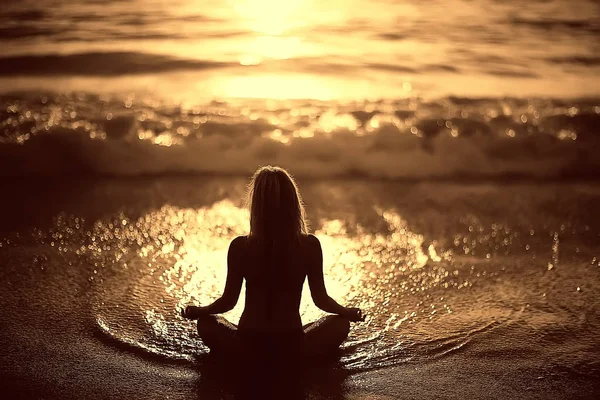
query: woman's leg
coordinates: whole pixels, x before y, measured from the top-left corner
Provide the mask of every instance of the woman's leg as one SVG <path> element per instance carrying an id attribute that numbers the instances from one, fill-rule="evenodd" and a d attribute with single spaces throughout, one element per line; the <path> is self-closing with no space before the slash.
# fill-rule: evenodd
<path id="1" fill-rule="evenodd" d="M 221 316 L 211 315 L 205 315 L 198 318 L 197 325 L 197 330 L 199 335 L 206 346 L 210 348 L 211 351 L 219 354 L 234 354 L 238 349 L 238 339 L 236 338 L 237 326 L 231 323 Z"/>
<path id="2" fill-rule="evenodd" d="M 337 350 L 343 341 L 348 337 L 350 326 L 350 322 L 348 318 L 337 315 L 328 315 L 304 327 L 305 337 L 305 353 L 309 359 L 333 353 Z"/>

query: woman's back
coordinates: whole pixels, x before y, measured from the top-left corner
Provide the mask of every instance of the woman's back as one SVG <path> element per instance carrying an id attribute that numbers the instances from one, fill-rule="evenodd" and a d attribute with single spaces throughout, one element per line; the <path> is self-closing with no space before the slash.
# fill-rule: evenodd
<path id="1" fill-rule="evenodd" d="M 283 360 L 297 359 L 302 355 L 320 355 L 336 349 L 348 334 L 350 320 L 357 321 L 363 319 L 359 309 L 343 307 L 327 294 L 324 281 L 322 252 L 319 240 L 308 232 L 304 209 L 299 191 L 292 177 L 282 168 L 266 166 L 261 168 L 255 173 L 249 186 L 250 212 L 250 235 L 237 237 L 230 245 L 227 260 L 228 272 L 223 295 L 211 304 L 203 307 L 189 306 L 184 309 L 182 315 L 187 318 L 198 319 L 198 333 L 209 348 L 236 353 L 235 349 L 241 349 L 252 360 L 284 354 Z M 303 284 L 307 277 L 311 295 L 316 306 L 328 313 L 337 314 L 316 321 L 303 329 L 299 312 Z M 246 282 L 245 307 L 238 327 L 215 315 L 231 310 L 237 302 L 245 278 Z"/>
<path id="2" fill-rule="evenodd" d="M 303 235 L 297 240 L 283 242 L 271 241 L 260 243 L 244 237 L 237 238 L 235 248 L 239 252 L 235 259 L 246 282 L 245 308 L 239 324 L 239 330 L 258 333 L 301 332 L 302 326 L 299 311 L 303 285 L 309 270 L 315 260 L 314 247 L 310 244 L 318 239 L 313 236 Z"/>

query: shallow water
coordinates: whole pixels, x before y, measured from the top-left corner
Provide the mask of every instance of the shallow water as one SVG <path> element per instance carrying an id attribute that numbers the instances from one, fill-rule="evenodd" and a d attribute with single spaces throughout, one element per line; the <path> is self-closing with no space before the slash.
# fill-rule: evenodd
<path id="1" fill-rule="evenodd" d="M 327 286 L 332 296 L 344 304 L 359 306 L 369 315 L 365 322 L 354 324 L 348 341 L 344 343 L 339 367 L 351 374 L 406 365 L 418 366 L 459 355 L 494 363 L 501 373 L 504 363 L 533 369 L 545 379 L 564 375 L 588 379 L 600 376 L 598 326 L 600 256 L 598 214 L 599 188 L 594 184 L 542 184 L 369 183 L 360 181 L 301 181 L 315 234 L 322 240 Z M 166 178 L 137 181 L 109 181 L 84 185 L 71 192 L 45 194 L 61 211 L 49 210 L 31 219 L 21 217 L 30 205 L 22 200 L 29 195 L 19 184 L 5 185 L 16 198 L 4 201 L 1 264 L 3 334 L 24 349 L 42 341 L 46 350 L 59 356 L 65 351 L 65 341 L 79 344 L 66 347 L 94 365 L 92 352 L 76 349 L 88 342 L 165 363 L 182 363 L 192 368 L 208 349 L 197 339 L 193 323 L 178 317 L 178 308 L 192 300 L 203 305 L 219 296 L 224 285 L 227 244 L 234 236 L 245 233 L 248 215 L 240 204 L 246 181 L 233 178 Z M 301 308 L 303 323 L 322 315 L 312 304 L 306 287 Z M 241 300 L 226 317 L 236 323 L 243 306 Z M 32 368 L 32 354 L 19 368 Z M 22 320 L 24 305 L 30 318 Z"/>

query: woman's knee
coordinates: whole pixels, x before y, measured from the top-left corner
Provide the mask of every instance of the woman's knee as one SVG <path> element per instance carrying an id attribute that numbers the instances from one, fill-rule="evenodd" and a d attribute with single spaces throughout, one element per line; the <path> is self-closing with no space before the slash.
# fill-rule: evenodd
<path id="1" fill-rule="evenodd" d="M 202 336 L 213 331 L 218 327 L 218 323 L 217 316 L 211 315 L 201 315 L 197 320 L 197 331 L 200 336 Z"/>
<path id="2" fill-rule="evenodd" d="M 346 336 L 349 334 L 350 326 L 350 320 L 346 317 L 338 315 L 333 315 L 335 316 L 331 316 L 331 324 L 335 326 L 336 331 L 338 331 Z"/>
<path id="3" fill-rule="evenodd" d="M 323 326 L 325 330 L 331 333 L 335 332 L 335 337 L 341 336 L 345 337 L 349 334 L 350 326 L 350 320 L 346 317 L 338 315 L 330 315 L 325 317 L 323 321 L 319 325 Z"/>
<path id="4" fill-rule="evenodd" d="M 345 317 L 337 315 L 330 315 L 323 318 L 318 321 L 318 326 L 308 331 L 305 337 L 305 351 L 309 359 L 334 352 L 348 336 L 350 328 L 350 320 Z"/>

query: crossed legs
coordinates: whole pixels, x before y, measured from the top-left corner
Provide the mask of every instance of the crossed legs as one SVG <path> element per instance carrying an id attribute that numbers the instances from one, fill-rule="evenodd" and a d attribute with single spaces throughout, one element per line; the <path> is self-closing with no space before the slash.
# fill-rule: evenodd
<path id="1" fill-rule="evenodd" d="M 347 337 L 349 333 L 350 323 L 347 318 L 337 315 L 330 315 L 322 317 L 318 320 L 303 327 L 304 333 L 304 353 L 307 359 L 310 359 L 322 356 L 335 352 Z M 207 315 L 199 318 L 197 325 L 198 334 L 206 345 L 214 352 L 218 354 L 236 354 L 240 349 L 240 344 L 236 334 L 237 332 L 237 326 L 231 323 L 221 316 Z"/>

